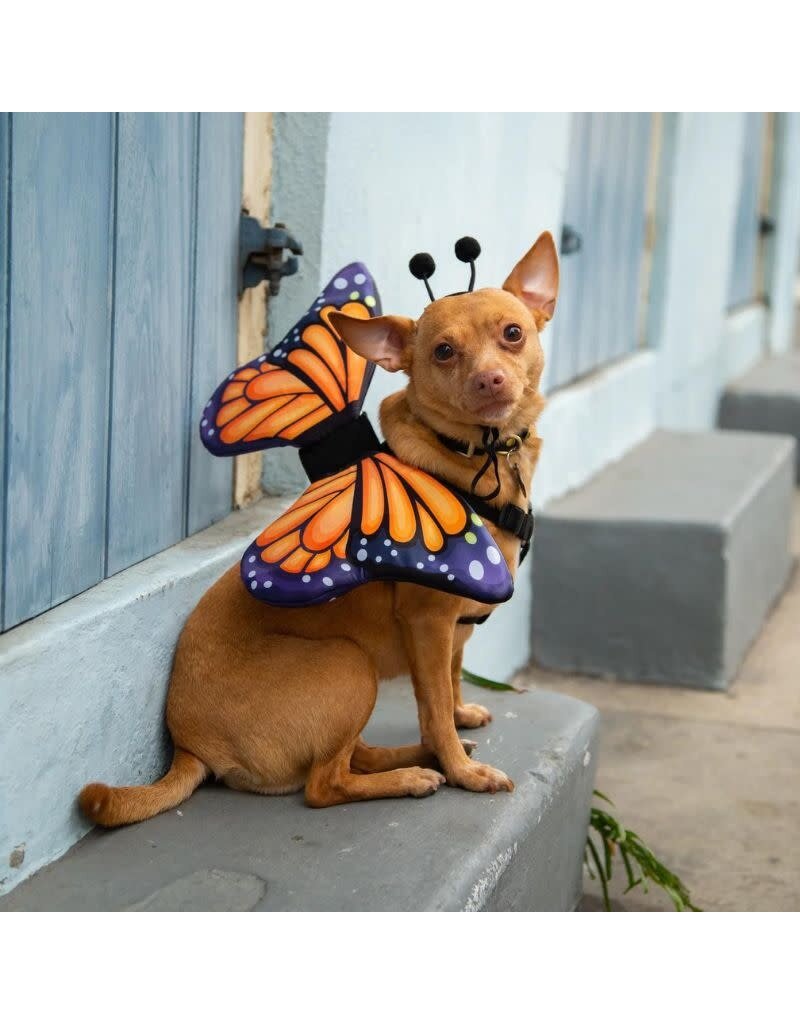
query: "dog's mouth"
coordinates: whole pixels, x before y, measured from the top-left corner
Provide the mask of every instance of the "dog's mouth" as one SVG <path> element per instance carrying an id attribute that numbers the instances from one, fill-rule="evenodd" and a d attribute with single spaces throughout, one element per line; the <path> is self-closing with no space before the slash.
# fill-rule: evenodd
<path id="1" fill-rule="evenodd" d="M 501 400 L 496 399 L 490 402 L 487 402 L 470 410 L 470 411 L 477 419 L 479 423 L 490 425 L 500 425 L 510 418 L 514 410 L 516 403 L 510 399 Z"/>

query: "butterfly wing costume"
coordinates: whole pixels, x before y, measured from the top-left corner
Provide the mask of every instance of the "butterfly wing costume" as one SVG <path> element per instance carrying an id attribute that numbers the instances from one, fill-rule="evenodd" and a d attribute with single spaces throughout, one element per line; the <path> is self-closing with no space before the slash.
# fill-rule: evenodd
<path id="1" fill-rule="evenodd" d="M 353 262 L 335 275 L 306 314 L 273 350 L 236 369 L 217 389 L 203 412 L 200 428 L 202 442 L 214 455 L 225 456 L 289 445 L 297 447 L 311 483 L 291 507 L 261 532 L 244 554 L 241 565 L 242 579 L 253 596 L 271 605 L 298 607 L 329 601 L 366 582 L 377 580 L 412 582 L 491 604 L 509 599 L 514 584 L 505 560 L 482 520 L 461 494 L 426 472 L 402 462 L 378 440 L 361 408 L 375 367 L 345 345 L 329 321 L 331 311 L 365 319 L 380 314 L 380 299 L 367 267 Z"/>

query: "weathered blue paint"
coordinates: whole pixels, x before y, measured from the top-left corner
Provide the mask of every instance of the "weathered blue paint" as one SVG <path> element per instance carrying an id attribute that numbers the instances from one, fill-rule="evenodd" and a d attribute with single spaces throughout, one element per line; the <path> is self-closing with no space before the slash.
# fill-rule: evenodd
<path id="1" fill-rule="evenodd" d="M 13 117 L 11 268 L 9 287 L 9 366 L 6 521 L 5 616 L 9 624 L 28 618 L 102 580 L 108 390 L 108 341 L 111 315 L 108 284 L 112 250 L 111 193 L 113 118 L 107 114 L 33 115 Z"/>
<path id="2" fill-rule="evenodd" d="M 800 252 L 800 112 L 789 112 L 776 114 L 773 172 L 769 214 L 776 226 L 775 233 L 768 240 L 766 255 L 766 289 L 769 308 L 768 340 L 770 351 L 777 353 L 788 351 L 793 345 L 795 322 L 795 290 L 799 268 L 798 259 Z"/>
<path id="3" fill-rule="evenodd" d="M 749 303 L 757 297 L 756 269 L 759 246 L 759 204 L 764 152 L 766 117 L 765 113 L 751 112 L 742 115 L 744 119 L 744 142 L 742 150 L 741 170 L 730 276 L 728 284 L 728 307 L 733 308 Z"/>
<path id="4" fill-rule="evenodd" d="M 5 582 L 5 525 L 6 449 L 6 370 L 8 345 L 7 316 L 8 254 L 9 250 L 10 202 L 11 114 L 3 111 L 0 115 L 0 631 L 3 623 Z"/>
<path id="5" fill-rule="evenodd" d="M 186 383 L 191 351 L 190 297 L 193 284 L 193 214 L 196 201 L 195 156 L 197 117 L 192 115 L 120 115 L 119 127 L 114 339 L 109 482 L 108 543 L 107 570 L 109 575 L 179 540 L 183 534 L 187 468 L 185 456 L 189 415 Z"/>
<path id="6" fill-rule="evenodd" d="M 202 406 L 219 381 L 235 361 L 237 260 L 242 171 L 242 114 L 200 114 L 199 145 L 196 261 L 193 318 L 193 346 L 191 392 L 186 429 L 190 447 L 190 455 L 186 534 L 194 533 L 225 515 L 231 508 L 233 462 L 229 459 L 210 459 L 200 440 L 197 422 Z"/>
<path id="7" fill-rule="evenodd" d="M 583 243 L 580 251 L 563 257 L 558 319 L 554 323 L 553 357 L 548 376 L 549 389 L 561 386 L 636 349 L 642 256 L 645 238 L 645 201 L 652 118 L 647 114 L 582 114 L 573 115 L 569 162 L 567 168 L 564 221 L 579 232 Z"/>
<path id="8" fill-rule="evenodd" d="M 225 515 L 231 506 L 231 465 L 199 460 L 198 408 L 225 367 L 235 362 L 237 235 L 241 187 L 242 115 L 153 114 L 16 115 L 0 117 L 0 341 L 0 403 L 7 397 L 0 457 L 6 462 L 0 492 L 3 526 L 3 627 L 11 627 Z"/>

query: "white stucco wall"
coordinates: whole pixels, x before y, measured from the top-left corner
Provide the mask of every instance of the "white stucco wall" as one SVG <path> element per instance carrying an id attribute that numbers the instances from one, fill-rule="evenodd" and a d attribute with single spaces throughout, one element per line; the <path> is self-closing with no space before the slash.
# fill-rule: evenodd
<path id="1" fill-rule="evenodd" d="M 455 260 L 451 245 L 463 234 L 475 234 L 484 249 L 478 265 L 478 285 L 497 285 L 542 229 L 560 233 L 570 131 L 569 114 L 338 114 L 311 122 L 295 114 L 280 119 L 273 216 L 293 224 L 300 218 L 311 259 L 311 280 L 291 279 L 270 309 L 270 339 L 275 342 L 320 286 L 347 261 L 364 260 L 377 278 L 385 311 L 416 317 L 427 302 L 424 287 L 407 273 L 407 261 L 416 250 L 431 250 L 438 266 L 432 285 L 436 295 L 460 289 L 466 282 L 465 268 Z M 648 349 L 552 395 L 540 424 L 544 445 L 532 495 L 535 506 L 580 485 L 659 426 L 706 430 L 714 425 L 719 396 L 727 381 L 758 359 L 770 335 L 775 349 L 785 347 L 791 322 L 800 211 L 800 115 L 790 115 L 780 123 L 776 158 L 782 171 L 773 201 L 780 225 L 768 261 L 769 288 L 775 299 L 768 319 L 763 307 L 728 314 L 726 303 L 745 125 L 741 114 L 673 114 L 664 116 L 658 210 L 647 332 Z M 531 599 L 527 566 L 512 602 L 498 610 L 470 644 L 468 663 L 473 670 L 502 677 L 527 660 Z M 304 478 L 293 453 L 269 453 L 264 476 L 271 490 L 300 489 Z M 403 380 L 378 369 L 365 408 L 376 424 L 380 399 L 403 385 Z"/>
<path id="2" fill-rule="evenodd" d="M 379 284 L 385 311 L 416 317 L 427 301 L 422 285 L 407 272 L 407 260 L 415 251 L 430 250 L 437 262 L 433 293 L 442 294 L 464 287 L 465 271 L 452 254 L 452 243 L 463 234 L 475 234 L 484 249 L 478 265 L 478 286 L 498 283 L 544 227 L 560 234 L 570 127 L 569 114 L 333 114 L 330 119 L 319 265 L 321 284 L 343 264 L 357 257 L 369 265 Z M 532 492 L 535 506 L 580 484 L 660 425 L 704 430 L 714 425 L 719 394 L 727 381 L 758 358 L 766 325 L 763 310 L 728 318 L 726 299 L 744 136 L 742 114 L 665 115 L 659 209 L 648 334 L 649 349 L 553 395 L 540 423 L 544 449 Z M 467 664 L 477 672 L 504 677 L 529 658 L 530 584 L 527 568 L 521 574 L 513 601 L 498 610 L 470 643 Z M 800 126 L 789 120 L 781 134 L 780 158 L 797 181 L 795 161 L 800 160 Z M 365 407 L 376 422 L 379 401 L 404 383 L 379 369 Z M 773 277 L 787 288 L 790 245 L 784 236 L 775 248 Z M 800 218 L 800 189 L 778 192 L 784 223 Z M 784 320 L 772 313 L 773 333 L 783 345 Z"/>
<path id="3" fill-rule="evenodd" d="M 568 114 L 332 114 L 330 126 L 321 262 L 323 280 L 353 258 L 366 262 L 379 284 L 384 311 L 416 318 L 428 301 L 423 285 L 408 274 L 408 258 L 419 250 L 431 251 L 438 266 L 431 283 L 436 296 L 465 288 L 468 269 L 454 258 L 453 243 L 467 233 L 479 239 L 483 251 L 477 265 L 477 286 L 498 286 L 543 229 L 559 236 L 569 136 Z M 505 676 L 529 659 L 530 585 L 528 563 L 520 574 L 514 598 L 478 630 L 468 649 L 466 664 L 476 672 Z M 377 410 L 382 398 L 403 386 L 405 379 L 377 370 L 365 408 L 377 426 Z"/>
<path id="4" fill-rule="evenodd" d="M 657 395 L 658 419 L 661 425 L 687 429 L 706 429 L 714 425 L 719 392 L 725 380 L 723 342 L 732 241 L 740 177 L 744 122 L 741 114 L 680 114 L 665 117 L 665 154 L 660 184 L 656 252 L 652 276 L 648 340 L 659 356 Z"/>

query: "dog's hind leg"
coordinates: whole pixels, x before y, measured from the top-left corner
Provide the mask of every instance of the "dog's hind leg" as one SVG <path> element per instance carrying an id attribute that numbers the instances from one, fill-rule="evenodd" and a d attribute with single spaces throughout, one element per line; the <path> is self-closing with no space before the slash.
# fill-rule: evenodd
<path id="1" fill-rule="evenodd" d="M 315 764 L 310 770 L 305 789 L 306 802 L 313 807 L 323 807 L 355 801 L 394 797 L 421 797 L 431 795 L 445 782 L 444 776 L 432 769 L 421 767 L 406 767 L 360 775 L 351 770 L 351 761 L 355 745 L 355 741 L 324 764 Z"/>
<path id="2" fill-rule="evenodd" d="M 436 769 L 440 768 L 439 762 L 432 750 L 421 743 L 395 747 L 378 747 L 366 745 L 360 737 L 356 744 L 351 760 L 351 768 L 355 771 L 365 773 L 374 773 L 408 767 L 424 767 Z M 462 744 L 466 753 L 471 755 L 477 745 L 475 741 L 464 739 Z"/>

